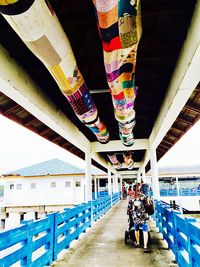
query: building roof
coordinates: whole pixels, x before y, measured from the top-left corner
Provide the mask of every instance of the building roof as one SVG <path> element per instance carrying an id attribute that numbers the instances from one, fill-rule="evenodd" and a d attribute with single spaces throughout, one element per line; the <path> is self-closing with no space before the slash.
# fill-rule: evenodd
<path id="1" fill-rule="evenodd" d="M 11 175 L 30 176 L 50 175 L 69 174 L 84 174 L 85 170 L 82 168 L 80 168 L 64 161 L 55 158 L 47 161 L 36 164 L 23 168 L 15 170 L 14 171 L 3 174 L 5 176 Z M 92 168 L 92 174 L 94 175 L 98 175 L 105 174 L 104 172 L 99 169 L 95 168 Z"/>
<path id="2" fill-rule="evenodd" d="M 21 169 L 15 170 L 11 172 L 6 173 L 3 175 L 8 175 L 15 174 L 23 176 L 36 176 L 45 175 L 68 174 L 81 174 L 85 173 L 85 170 L 81 168 L 79 168 L 71 164 L 58 159 L 52 159 L 47 161 L 29 166 Z"/>

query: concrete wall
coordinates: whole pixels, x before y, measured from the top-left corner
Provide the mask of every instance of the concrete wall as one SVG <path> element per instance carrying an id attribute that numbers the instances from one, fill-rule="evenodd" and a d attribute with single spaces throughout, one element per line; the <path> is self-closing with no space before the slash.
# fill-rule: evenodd
<path id="1" fill-rule="evenodd" d="M 4 200 L 3 205 L 5 206 L 14 205 L 12 206 L 45 205 L 67 204 L 76 203 L 80 203 L 84 201 L 84 176 L 80 176 L 46 176 L 43 178 L 40 177 L 26 178 L 21 177 L 17 178 L 10 178 L 6 179 L 5 183 L 5 187 Z M 70 182 L 70 187 L 66 187 L 66 182 Z M 54 183 L 55 187 L 53 187 L 52 183 Z M 33 188 L 33 184 L 35 184 L 35 188 Z"/>

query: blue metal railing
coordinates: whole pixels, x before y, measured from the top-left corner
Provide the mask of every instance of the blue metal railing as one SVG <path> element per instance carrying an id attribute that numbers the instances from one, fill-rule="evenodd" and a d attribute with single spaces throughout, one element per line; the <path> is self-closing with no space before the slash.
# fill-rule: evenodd
<path id="1" fill-rule="evenodd" d="M 67 209 L 63 212 L 48 214 L 45 218 L 38 220 L 23 221 L 22 225 L 13 229 L 5 230 L 0 232 L 0 266 L 8 267 L 18 262 L 20 266 L 27 267 L 40 267 L 50 265 L 52 261 L 56 260 L 59 253 L 64 249 L 69 248 L 70 244 L 73 240 L 78 239 L 80 234 L 85 232 L 88 227 L 91 227 L 92 221 L 96 221 L 112 207 L 110 206 L 117 203 L 120 200 L 121 192 L 112 195 L 112 205 L 111 202 L 111 196 L 100 197 L 99 199 L 78 205 L 73 208 Z"/>
<path id="2" fill-rule="evenodd" d="M 27 221 L 23 222 L 23 224 L 16 228 L 0 232 L 0 249 L 1 253 L 4 249 L 4 254 L 0 259 L 0 266 L 8 267 L 17 262 L 20 262 L 20 266 L 41 266 L 50 265 L 52 261 L 53 257 L 54 229 L 54 215 L 50 214 L 45 218 L 40 220 L 34 221 Z M 42 255 L 41 255 L 34 259 L 34 252 L 38 250 L 40 247 L 43 251 Z M 5 251 L 6 249 L 10 251 Z"/>
<path id="3" fill-rule="evenodd" d="M 181 189 L 183 190 L 179 190 L 180 196 L 200 196 L 200 190 L 198 189 Z M 163 195 L 163 197 L 168 196 L 178 196 L 178 193 L 176 189 L 172 189 L 166 190 L 166 189 L 164 190 L 160 190 L 160 194 L 161 198 Z"/>
<path id="4" fill-rule="evenodd" d="M 101 191 L 97 193 L 97 198 L 104 197 L 108 195 L 108 191 Z M 93 201 L 95 198 L 95 194 L 93 191 L 92 196 Z"/>
<path id="5" fill-rule="evenodd" d="M 168 205 L 166 205 L 160 202 L 156 202 L 156 217 L 155 215 L 156 225 L 163 236 L 163 237 L 167 242 L 169 247 L 172 251 L 179 266 L 184 267 L 196 267 L 200 266 L 200 225 L 195 218 L 186 218 L 178 212 L 171 210 Z"/>

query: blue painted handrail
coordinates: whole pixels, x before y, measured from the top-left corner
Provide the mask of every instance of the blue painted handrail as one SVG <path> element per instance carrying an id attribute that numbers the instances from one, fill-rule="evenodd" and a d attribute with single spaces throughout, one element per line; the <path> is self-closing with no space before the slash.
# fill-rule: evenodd
<path id="1" fill-rule="evenodd" d="M 179 190 L 180 197 L 181 196 L 200 196 L 200 190 L 198 189 L 181 189 L 183 190 Z M 176 189 L 168 189 L 170 190 L 165 189 L 164 190 L 160 190 L 160 195 L 161 197 L 170 196 L 178 196 L 178 193 Z"/>
<path id="2" fill-rule="evenodd" d="M 20 266 L 30 266 L 37 267 L 41 266 L 50 265 L 52 261 L 53 257 L 53 247 L 54 225 L 54 218 L 52 214 L 51 214 L 46 217 L 42 219 L 35 221 L 24 221 L 23 224 L 16 228 L 0 232 L 0 252 L 6 249 L 10 249 L 9 250 L 8 254 L 3 256 L 0 260 L 0 266 L 8 267 L 17 262 L 20 262 Z M 34 259 L 34 254 L 36 250 L 41 247 L 45 248 L 44 249 L 42 254 Z"/>
<path id="3" fill-rule="evenodd" d="M 163 237 L 167 242 L 169 247 L 173 252 L 175 256 L 177 262 L 179 266 L 184 267 L 196 267 L 200 266 L 200 226 L 198 222 L 197 222 L 195 218 L 187 218 L 182 215 L 178 212 L 172 210 L 166 205 L 160 202 L 156 202 L 156 225 L 159 229 L 163 236 Z"/>
<path id="4" fill-rule="evenodd" d="M 97 198 L 99 198 L 104 197 L 108 195 L 108 191 L 101 191 L 97 193 Z M 95 194 L 93 191 L 92 196 L 93 201 L 95 198 Z"/>
<path id="5" fill-rule="evenodd" d="M 67 209 L 63 212 L 48 214 L 45 218 L 34 221 L 23 221 L 20 226 L 12 229 L 6 230 L 0 232 L 0 266 L 8 267 L 18 262 L 24 267 L 40 267 L 47 266 L 57 259 L 58 254 L 64 249 L 68 249 L 72 241 L 79 238 L 80 234 L 85 232 L 88 227 L 91 227 L 93 221 L 97 221 L 99 219 L 115 204 L 120 200 L 121 192 L 112 194 L 112 197 L 108 195 L 104 197 L 100 197 L 99 199 L 78 205 L 70 209 Z"/>

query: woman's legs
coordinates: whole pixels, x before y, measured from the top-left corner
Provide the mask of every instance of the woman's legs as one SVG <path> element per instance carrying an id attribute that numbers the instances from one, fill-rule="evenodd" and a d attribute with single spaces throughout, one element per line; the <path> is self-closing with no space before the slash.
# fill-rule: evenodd
<path id="1" fill-rule="evenodd" d="M 148 225 L 149 224 L 145 223 L 142 225 L 143 235 L 144 248 L 144 252 L 147 253 L 151 252 L 150 251 L 147 247 L 148 239 Z"/>
<path id="2" fill-rule="evenodd" d="M 136 239 L 135 246 L 139 247 L 140 241 L 139 227 L 139 225 L 138 224 L 134 224 L 135 236 Z"/>
<path id="3" fill-rule="evenodd" d="M 141 244 L 140 243 L 140 239 L 139 230 L 135 230 L 135 234 L 137 245 Z"/>
<path id="4" fill-rule="evenodd" d="M 143 231 L 144 247 L 144 249 L 147 248 L 148 238 L 148 231 Z"/>

